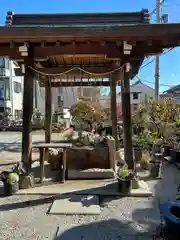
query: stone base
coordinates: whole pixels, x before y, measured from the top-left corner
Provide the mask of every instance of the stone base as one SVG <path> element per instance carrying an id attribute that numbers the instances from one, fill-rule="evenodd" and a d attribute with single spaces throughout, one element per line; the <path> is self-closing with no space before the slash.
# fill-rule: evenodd
<path id="1" fill-rule="evenodd" d="M 68 170 L 68 180 L 83 179 L 110 179 L 115 178 L 115 174 L 113 170 L 111 169 L 88 169 L 86 170 Z"/>
<path id="2" fill-rule="evenodd" d="M 20 190 L 17 194 L 25 194 L 50 195 L 54 195 L 68 193 L 83 195 L 93 195 L 112 196 L 122 196 L 143 197 L 151 197 L 152 193 L 149 188 L 147 184 L 143 181 L 139 181 L 139 186 L 141 186 L 137 189 L 132 189 L 130 193 L 128 195 L 118 192 L 118 185 L 116 180 L 112 180 L 108 179 L 110 180 L 90 180 L 76 181 L 78 180 L 72 181 L 68 181 L 63 184 L 52 184 L 48 186 L 43 186 L 24 190 Z"/>
<path id="3" fill-rule="evenodd" d="M 98 196 L 89 196 L 81 195 L 64 194 L 57 196 L 57 197 L 53 203 L 49 212 L 49 214 L 58 215 L 72 215 L 77 214 L 82 215 L 99 215 L 101 212 L 99 204 L 99 200 Z"/>
<path id="4" fill-rule="evenodd" d="M 73 170 L 79 169 L 84 170 L 94 168 L 104 169 L 108 169 L 109 167 L 109 152 L 108 147 L 96 147 L 84 146 L 82 147 L 76 147 L 68 148 L 67 151 L 67 168 Z"/>

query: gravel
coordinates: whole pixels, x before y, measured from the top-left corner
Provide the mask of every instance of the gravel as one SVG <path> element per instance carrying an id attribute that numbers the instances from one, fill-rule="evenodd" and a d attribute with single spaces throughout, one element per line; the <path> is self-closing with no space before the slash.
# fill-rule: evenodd
<path id="1" fill-rule="evenodd" d="M 98 216 L 54 216 L 46 214 L 51 204 L 52 200 L 47 197 L 41 196 L 36 197 L 30 196 L 14 196 L 6 199 L 0 199 L 1 206 L 0 207 L 0 239 L 6 240 L 19 239 L 17 240 L 30 239 L 78 239 L 90 239 L 129 239 L 127 240 L 135 239 L 137 233 L 145 231 L 157 223 L 159 220 L 158 212 L 154 208 L 154 204 L 152 199 L 145 199 L 125 198 L 113 200 L 107 198 L 102 201 L 102 213 Z M 60 238 L 55 238 L 57 229 L 59 229 Z M 153 219 L 158 219 L 157 222 Z"/>
<path id="2" fill-rule="evenodd" d="M 51 197 L 47 196 L 19 195 L 6 198 L 0 198 L 0 240 L 38 240 L 42 239 L 57 240 L 68 240 L 72 239 L 77 240 L 81 239 L 88 240 L 118 240 L 153 239 L 150 236 L 155 228 L 160 224 L 160 216 L 158 208 L 158 200 L 167 201 L 168 199 L 175 200 L 177 184 L 180 183 L 180 177 L 179 170 L 172 166 L 165 164 L 163 168 L 164 176 L 163 180 L 155 181 L 149 181 L 148 183 L 153 191 L 154 197 L 152 198 L 126 198 L 100 198 L 102 213 L 97 216 L 82 216 L 78 215 L 70 216 L 56 216 L 47 214 L 53 200 Z M 142 233 L 142 238 L 138 238 L 136 237 Z M 57 230 L 59 237 L 56 237 Z"/>
<path id="3" fill-rule="evenodd" d="M 140 239 L 151 239 L 150 235 L 160 223 L 160 216 L 158 208 L 158 200 L 165 201 L 168 199 L 174 200 L 176 191 L 176 184 L 180 182 L 179 171 L 174 167 L 165 165 L 163 168 L 164 176 L 163 180 L 149 182 L 149 183 L 154 193 L 154 198 L 133 198 L 131 197 L 111 199 L 113 198 L 100 198 L 101 214 L 97 216 L 82 216 L 78 215 L 70 216 L 56 216 L 47 214 L 53 200 L 52 197 L 46 196 L 28 196 L 22 195 L 5 198 L 0 198 L 0 239 L 5 240 L 25 240 L 47 239 L 52 240 L 80 239 L 89 240 L 113 240 L 117 239 L 128 240 L 138 240 L 137 235 L 142 235 Z M 56 237 L 57 229 L 59 237 Z"/>

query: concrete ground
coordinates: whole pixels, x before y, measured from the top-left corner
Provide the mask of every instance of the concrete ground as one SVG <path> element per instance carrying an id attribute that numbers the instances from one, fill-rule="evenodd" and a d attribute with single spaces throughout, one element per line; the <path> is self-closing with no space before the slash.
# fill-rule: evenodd
<path id="1" fill-rule="evenodd" d="M 176 198 L 177 187 L 180 182 L 180 176 L 179 171 L 173 166 L 166 163 L 163 166 L 163 179 L 159 180 L 147 181 L 153 193 L 153 198 L 126 198 L 113 198 L 107 197 L 100 199 L 101 205 L 101 214 L 97 216 L 82 216 L 78 215 L 68 216 L 55 216 L 47 214 L 53 200 L 51 196 L 31 195 L 21 195 L 4 198 L 0 198 L 0 240 L 25 240 L 47 239 L 51 240 L 80 239 L 88 240 L 92 239 L 107 240 L 120 239 L 124 240 L 151 239 L 152 232 L 160 223 L 160 216 L 158 206 L 159 201 L 162 202 L 169 200 L 175 200 Z M 10 161 L 17 161 L 20 157 L 21 134 L 13 133 L 0 133 L 0 165 L 10 163 Z M 33 141 L 43 141 L 43 135 L 38 133 L 33 135 Z M 13 151 L 11 146 L 19 146 L 19 150 Z M 58 136 L 53 136 L 53 138 L 58 138 Z M 58 231 L 58 237 L 55 235 Z"/>
<path id="2" fill-rule="evenodd" d="M 17 161 L 21 161 L 21 152 L 22 134 L 19 132 L 0 132 L 0 171 L 1 169 L 1 165 L 4 164 L 8 165 L 6 164 L 16 163 Z M 45 140 L 44 133 L 43 131 L 39 131 L 37 132 L 33 132 L 32 137 L 32 142 L 34 143 L 38 142 L 42 142 Z M 61 138 L 61 134 L 59 133 L 53 133 L 52 136 L 52 140 L 55 141 L 60 140 Z M 37 151 L 33 151 L 32 157 L 33 159 L 37 159 L 38 158 L 38 154 Z"/>

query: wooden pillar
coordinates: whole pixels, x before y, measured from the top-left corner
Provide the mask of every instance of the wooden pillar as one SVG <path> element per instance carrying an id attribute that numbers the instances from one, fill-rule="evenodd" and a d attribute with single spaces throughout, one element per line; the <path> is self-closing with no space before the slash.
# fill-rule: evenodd
<path id="1" fill-rule="evenodd" d="M 50 143 L 51 141 L 52 125 L 52 93 L 50 84 L 49 81 L 47 86 L 46 84 L 45 91 L 45 141 L 46 143 Z"/>
<path id="2" fill-rule="evenodd" d="M 118 141 L 117 136 L 117 112 L 116 95 L 116 81 L 117 83 L 116 75 L 111 75 L 111 84 L 110 88 L 111 96 L 111 112 L 112 128 L 112 136 L 115 140 L 116 146 L 116 150 L 118 146 L 117 141 Z"/>
<path id="3" fill-rule="evenodd" d="M 32 130 L 31 122 L 33 110 L 33 88 L 34 84 L 33 71 L 28 67 L 34 67 L 33 50 L 30 46 L 27 50 L 27 55 L 29 55 L 24 58 L 24 65 L 25 69 L 24 82 L 23 101 L 23 120 L 22 139 L 22 162 L 23 162 L 26 169 L 27 173 L 30 172 L 31 168 L 32 152 L 32 138 L 31 134 Z"/>
<path id="4" fill-rule="evenodd" d="M 131 112 L 130 87 L 130 80 L 128 76 L 128 73 L 124 72 L 124 76 L 122 80 L 121 81 L 121 92 L 122 104 L 123 122 L 124 140 L 124 157 L 129 169 L 135 170 L 134 169 L 133 153 L 132 142 L 132 127 Z"/>

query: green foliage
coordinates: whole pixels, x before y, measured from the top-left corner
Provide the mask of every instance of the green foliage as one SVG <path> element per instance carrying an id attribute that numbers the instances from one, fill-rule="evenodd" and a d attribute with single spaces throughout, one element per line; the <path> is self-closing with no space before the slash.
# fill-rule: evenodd
<path id="1" fill-rule="evenodd" d="M 19 177 L 17 173 L 10 173 L 8 176 L 8 183 L 11 184 L 15 183 L 19 181 Z"/>
<path id="2" fill-rule="evenodd" d="M 140 106 L 135 115 L 133 119 L 134 125 L 135 123 L 138 127 L 140 126 L 145 129 L 149 129 L 150 131 L 155 133 L 155 131 L 159 137 L 164 136 L 164 129 L 166 128 L 167 124 L 176 122 L 179 117 L 179 114 L 180 106 L 176 101 L 172 99 L 164 100 L 160 100 L 157 102 L 152 99 L 148 100 Z"/>
<path id="3" fill-rule="evenodd" d="M 151 161 L 151 157 L 150 157 L 149 153 L 143 153 L 141 158 L 141 162 L 148 163 Z"/>
<path id="4" fill-rule="evenodd" d="M 107 115 L 105 111 L 101 105 L 95 102 L 84 102 L 82 101 L 71 107 L 70 112 L 74 120 L 76 120 L 84 122 L 88 122 L 92 123 L 93 122 L 98 122 L 107 119 Z"/>
<path id="5" fill-rule="evenodd" d="M 127 165 L 122 166 L 124 167 L 118 169 L 117 175 L 118 179 L 123 180 L 132 180 L 136 175 L 134 171 L 130 170 L 129 170 Z"/>
<path id="6" fill-rule="evenodd" d="M 61 132 L 64 127 L 65 127 L 65 123 L 61 121 L 57 123 L 53 123 L 52 126 L 52 131 L 56 131 Z"/>
<path id="7" fill-rule="evenodd" d="M 158 138 L 159 140 L 161 137 L 161 135 L 160 134 L 156 132 L 152 133 L 148 132 L 150 133 L 144 133 L 140 135 L 134 135 L 133 138 L 133 147 L 136 149 L 141 149 L 150 151 L 156 142 Z"/>
<path id="8" fill-rule="evenodd" d="M 176 127 L 180 128 L 180 119 L 177 119 L 176 122 Z"/>
<path id="9" fill-rule="evenodd" d="M 122 180 L 126 180 L 129 176 L 130 174 L 129 170 L 127 166 L 123 166 L 123 167 L 119 169 L 118 174 L 118 178 Z"/>

